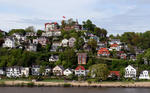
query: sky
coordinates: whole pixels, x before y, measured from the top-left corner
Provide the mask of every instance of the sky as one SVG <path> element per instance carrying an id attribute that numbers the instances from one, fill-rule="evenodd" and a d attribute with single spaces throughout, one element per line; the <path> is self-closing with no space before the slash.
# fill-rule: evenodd
<path id="1" fill-rule="evenodd" d="M 37 29 L 44 29 L 44 23 L 51 22 L 61 22 L 62 18 L 62 16 L 66 16 L 66 19 L 73 18 L 74 20 L 78 19 L 79 23 L 88 19 L 92 20 L 92 22 L 101 28 L 105 28 L 108 32 L 110 34 L 121 34 L 125 32 L 144 32 L 148 30 L 150 30 L 150 0 L 0 0 L 0 29 L 1 29 L 8 32 L 9 30 L 14 29 L 26 28 L 29 26 L 33 26 Z"/>

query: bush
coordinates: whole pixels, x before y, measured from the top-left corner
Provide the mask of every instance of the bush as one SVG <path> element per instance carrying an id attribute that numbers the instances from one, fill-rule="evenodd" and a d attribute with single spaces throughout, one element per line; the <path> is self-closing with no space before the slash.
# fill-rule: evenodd
<path id="1" fill-rule="evenodd" d="M 68 83 L 66 83 L 62 85 L 64 86 L 62 87 L 70 87 L 72 85 Z"/>
<path id="2" fill-rule="evenodd" d="M 28 87 L 33 87 L 34 85 L 34 83 L 32 82 L 28 83 L 27 84 Z"/>
<path id="3" fill-rule="evenodd" d="M 87 81 L 89 84 L 98 82 L 98 80 L 96 79 L 88 79 Z"/>
<path id="4" fill-rule="evenodd" d="M 5 82 L 0 82 L 0 86 L 6 86 Z"/>

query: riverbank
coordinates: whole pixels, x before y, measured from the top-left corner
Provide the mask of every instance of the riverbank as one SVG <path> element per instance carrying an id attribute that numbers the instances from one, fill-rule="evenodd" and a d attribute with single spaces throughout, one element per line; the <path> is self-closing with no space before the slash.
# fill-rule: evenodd
<path id="1" fill-rule="evenodd" d="M 26 81 L 21 81 L 15 80 L 17 81 L 6 81 L 0 82 L 0 86 L 5 87 L 10 86 L 14 87 L 12 86 L 19 86 L 17 87 L 21 86 L 19 87 L 24 86 L 31 87 L 35 86 L 42 87 L 103 87 L 116 88 L 120 87 L 121 88 L 150 88 L 150 82 L 104 82 L 96 83 L 80 82 L 46 82 L 40 81 L 38 82 L 34 81 L 36 82 Z"/>

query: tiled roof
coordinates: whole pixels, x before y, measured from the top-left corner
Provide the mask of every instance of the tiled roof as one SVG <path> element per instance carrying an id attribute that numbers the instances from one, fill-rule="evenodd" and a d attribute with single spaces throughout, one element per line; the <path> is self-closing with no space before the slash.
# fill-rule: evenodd
<path id="1" fill-rule="evenodd" d="M 86 69 L 82 66 L 78 66 L 75 70 L 84 70 Z"/>

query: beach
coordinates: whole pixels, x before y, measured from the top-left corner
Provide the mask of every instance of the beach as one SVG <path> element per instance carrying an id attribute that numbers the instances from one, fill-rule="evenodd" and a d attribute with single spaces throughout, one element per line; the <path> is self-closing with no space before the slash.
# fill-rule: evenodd
<path id="1" fill-rule="evenodd" d="M 5 83 L 5 86 L 11 86 L 22 85 L 26 85 L 31 83 L 32 84 L 34 85 L 32 86 L 38 86 L 53 87 L 63 87 L 64 85 L 68 85 L 68 87 L 109 87 L 116 88 L 114 87 L 118 88 L 116 87 L 131 88 L 150 88 L 150 82 L 104 82 L 96 83 L 80 82 L 49 82 L 37 81 L 31 82 L 33 81 L 23 81 L 18 80 L 14 81 L 3 81 L 3 86 Z"/>

